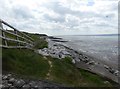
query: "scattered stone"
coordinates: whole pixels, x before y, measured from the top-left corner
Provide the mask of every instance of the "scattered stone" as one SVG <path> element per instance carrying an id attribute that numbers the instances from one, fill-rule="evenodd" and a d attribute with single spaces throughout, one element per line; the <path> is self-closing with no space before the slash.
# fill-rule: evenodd
<path id="1" fill-rule="evenodd" d="M 34 89 L 38 89 L 39 87 L 36 85 L 35 84 Z"/>
<path id="2" fill-rule="evenodd" d="M 117 76 L 119 75 L 119 71 L 117 70 L 113 73 Z"/>
<path id="3" fill-rule="evenodd" d="M 104 68 L 108 69 L 110 68 L 106 65 L 104 65 Z"/>
<path id="4" fill-rule="evenodd" d="M 13 75 L 11 74 L 6 75 L 9 77 L 7 78 L 9 78 Z"/>
<path id="5" fill-rule="evenodd" d="M 28 84 L 32 87 L 33 87 L 37 84 L 33 81 L 32 81 Z"/>
<path id="6" fill-rule="evenodd" d="M 18 88 L 22 87 L 25 83 L 22 79 L 15 81 L 15 83 L 13 85 Z"/>
<path id="7" fill-rule="evenodd" d="M 4 75 L 6 76 L 2 76 L 4 77 L 1 79 L 6 80 L 8 79 L 8 76 Z"/>
<path id="8" fill-rule="evenodd" d="M 72 63 L 75 64 L 75 60 L 73 58 Z"/>
<path id="9" fill-rule="evenodd" d="M 19 89 L 14 86 L 12 86 L 8 89 Z"/>
<path id="10" fill-rule="evenodd" d="M 2 83 L 2 89 L 9 89 L 10 86 L 8 84 L 4 84 L 4 86 Z"/>
<path id="11" fill-rule="evenodd" d="M 61 59 L 66 57 L 67 56 L 71 56 L 71 54 L 67 51 L 65 47 L 57 45 L 54 46 L 49 48 L 44 48 L 39 50 L 39 53 L 46 56 L 50 55 L 50 56 Z"/>
<path id="12" fill-rule="evenodd" d="M 105 84 L 109 84 L 111 82 L 107 81 L 104 81 Z"/>
<path id="13" fill-rule="evenodd" d="M 8 83 L 13 84 L 16 80 L 13 78 L 12 78 L 8 80 Z"/>
<path id="14" fill-rule="evenodd" d="M 22 86 L 22 89 L 30 89 L 30 85 L 28 84 L 26 84 Z"/>
<path id="15" fill-rule="evenodd" d="M 90 61 L 87 59 L 82 60 L 83 62 L 88 63 Z"/>
<path id="16" fill-rule="evenodd" d="M 90 61 L 86 64 L 93 65 L 95 65 L 95 62 L 94 61 Z"/>
<path id="17" fill-rule="evenodd" d="M 2 89 L 46 89 L 46 87 L 53 89 L 59 89 L 55 87 L 61 87 L 59 86 L 63 87 L 63 85 L 60 85 L 45 81 L 39 80 L 29 80 L 31 79 L 27 80 L 29 79 L 24 79 L 24 80 L 20 78 L 18 79 L 15 78 L 15 74 L 13 78 L 12 74 L 10 77 L 12 77 L 8 80 L 9 79 L 5 80 L 2 80 L 2 86 L 1 84 Z M 1 77 L 6 79 L 8 76 L 9 75 L 1 75 L 3 76 Z"/>

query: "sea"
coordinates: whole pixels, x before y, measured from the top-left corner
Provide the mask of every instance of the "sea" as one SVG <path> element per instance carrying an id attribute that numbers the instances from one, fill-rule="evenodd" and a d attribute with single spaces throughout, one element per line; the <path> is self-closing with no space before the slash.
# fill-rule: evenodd
<path id="1" fill-rule="evenodd" d="M 69 41 L 64 43 L 66 44 L 66 45 L 74 49 L 75 50 L 82 52 L 95 58 L 97 58 L 95 59 L 106 63 L 116 68 L 118 68 L 118 54 L 119 56 L 118 51 L 118 44 L 120 44 L 119 40 L 118 42 L 118 37 L 120 36 L 116 35 L 66 35 L 64 36 L 57 36 L 62 38 L 64 38 L 62 39 Z"/>

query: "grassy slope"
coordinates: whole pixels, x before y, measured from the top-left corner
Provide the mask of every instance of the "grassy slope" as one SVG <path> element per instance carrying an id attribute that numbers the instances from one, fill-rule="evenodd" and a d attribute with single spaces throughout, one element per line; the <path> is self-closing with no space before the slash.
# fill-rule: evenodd
<path id="1" fill-rule="evenodd" d="M 28 33 L 30 34 L 26 33 L 24 34 L 26 34 L 33 38 L 34 39 L 35 47 L 33 48 L 37 49 L 46 48 L 48 47 L 48 42 L 43 39 L 45 38 L 40 38 L 41 35 L 39 34 L 32 34 Z"/>
<path id="2" fill-rule="evenodd" d="M 46 58 L 48 59 L 46 60 L 42 55 L 37 54 L 34 52 L 30 50 L 24 49 L 3 49 L 3 70 L 19 74 L 20 75 L 24 75 L 29 77 L 33 76 L 35 78 L 45 79 L 47 74 L 50 67 L 47 61 L 48 60 L 50 60 L 51 61 L 53 66 L 51 71 L 49 80 L 71 86 L 104 86 L 111 86 L 111 84 L 110 83 L 106 84 L 104 83 L 105 79 L 104 79 L 99 76 L 83 70 L 81 68 L 80 70 L 75 67 L 69 60 L 69 58 L 66 58 L 62 60 L 57 59 L 49 57 Z"/>
<path id="3" fill-rule="evenodd" d="M 41 55 L 38 54 L 31 50 L 25 49 L 3 49 L 3 59 L 2 57 L 3 63 L 3 70 L 6 71 L 12 72 L 16 73 L 20 75 L 24 75 L 28 77 L 32 77 L 31 76 L 35 78 L 46 79 L 46 75 L 48 72 L 50 68 L 48 61 L 49 60 L 51 61 L 53 66 L 50 73 L 49 80 L 71 86 L 111 86 L 111 84 L 109 83 L 106 84 L 104 83 L 105 79 L 100 77 L 100 76 L 93 74 L 87 71 L 81 69 L 77 69 L 71 62 L 71 60 L 70 58 L 66 58 L 62 60 L 56 59 L 57 58 L 47 57 L 47 59 Z M 37 48 L 40 48 L 47 47 L 47 42 L 44 40 L 39 38 L 39 35 L 37 35 L 29 34 L 35 39 L 36 43 L 37 41 L 41 42 L 36 44 L 39 45 L 35 47 Z"/>
<path id="4" fill-rule="evenodd" d="M 85 87 L 90 86 L 88 87 L 93 86 L 98 86 L 96 87 L 101 86 L 111 86 L 113 85 L 109 83 L 105 84 L 104 81 L 106 81 L 106 80 L 98 75 L 91 73 L 82 69 L 77 69 L 73 63 L 72 65 L 72 61 L 71 63 L 70 58 L 64 58 L 63 60 L 59 60 L 55 58 L 54 59 L 49 57 L 48 59 L 50 59 L 52 61 L 53 65 L 51 74 L 50 79 L 57 82 L 62 83 L 64 83 L 70 86 L 83 86 L 83 87 L 87 86 Z"/>
<path id="5" fill-rule="evenodd" d="M 44 59 L 42 55 L 37 54 L 34 52 L 30 50 L 26 49 L 3 49 L 2 55 L 3 61 L 3 70 L 8 71 L 10 71 L 20 74 L 28 75 L 38 77 L 44 78 L 45 77 L 47 72 L 48 72 L 49 66 L 47 61 L 45 60 Z"/>

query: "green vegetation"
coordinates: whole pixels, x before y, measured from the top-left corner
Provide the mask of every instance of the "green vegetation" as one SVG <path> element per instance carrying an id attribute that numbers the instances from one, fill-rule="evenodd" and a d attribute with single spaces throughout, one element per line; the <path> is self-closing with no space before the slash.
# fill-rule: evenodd
<path id="1" fill-rule="evenodd" d="M 91 87 L 95 86 L 94 87 L 102 86 L 106 87 L 110 86 L 109 87 L 113 85 L 110 83 L 105 84 L 105 83 L 103 82 L 108 81 L 102 77 L 100 77 L 100 76 L 89 72 L 82 69 L 77 69 L 75 65 L 73 64 L 72 64 L 71 60 L 72 59 L 67 57 L 61 60 L 54 58 L 55 59 L 48 57 L 48 59 L 50 59 L 52 61 L 53 65 L 51 73 L 50 80 L 52 80 L 56 82 L 63 83 L 69 86 L 77 86 L 88 87 L 92 86 Z"/>
<path id="2" fill-rule="evenodd" d="M 39 41 L 35 41 L 35 45 L 34 48 L 37 49 L 48 48 L 48 42 L 46 41 L 42 38 L 40 38 Z"/>
<path id="3" fill-rule="evenodd" d="M 23 75 L 29 77 L 33 76 L 31 77 L 35 78 L 46 79 L 46 76 L 50 68 L 48 61 L 50 61 L 52 62 L 52 66 L 49 78 L 50 81 L 54 81 L 55 82 L 64 84 L 68 86 L 111 86 L 111 83 L 104 83 L 105 79 L 97 75 L 91 73 L 87 71 L 81 69 L 77 69 L 72 63 L 71 60 L 72 59 L 67 57 L 61 60 L 56 58 L 53 58 L 49 56 L 45 58 L 44 56 L 38 54 L 31 50 L 25 49 L 3 49 L 3 71 L 7 71 L 19 74 L 19 75 Z"/>
<path id="4" fill-rule="evenodd" d="M 34 39 L 34 48 L 37 49 L 47 48 L 48 47 L 48 43 L 45 39 L 44 37 L 48 35 L 40 34 L 35 34 L 23 32 L 21 32 L 30 36 L 30 37 Z M 5 35 L 7 38 L 16 39 L 17 37 L 16 36 L 9 33 L 5 33 Z M 17 46 L 18 44 L 17 42 L 11 41 L 7 41 L 8 45 L 11 46 Z M 19 37 L 18 38 L 19 40 L 24 41 L 24 39 Z M 23 34 L 21 34 L 20 32 L 16 34 L 19 34 L 17 35 L 23 36 Z M 7 30 L 10 32 L 14 33 L 16 33 L 11 30 Z M 4 39 L 2 42 L 3 45 L 5 45 Z M 24 44 L 18 43 L 20 44 L 18 45 L 24 46 Z M 27 39 L 26 42 L 29 42 Z"/>
<path id="5" fill-rule="evenodd" d="M 106 83 L 105 84 L 106 79 L 97 75 L 81 69 L 77 69 L 73 63 L 72 65 L 72 59 L 68 57 L 65 58 L 60 60 L 61 59 L 53 58 L 49 56 L 46 57 L 41 55 L 37 53 L 32 50 L 24 49 L 7 49 L 3 48 L 2 57 L 3 71 L 6 71 L 15 73 L 19 75 L 23 75 L 28 77 L 29 78 L 34 78 L 46 79 L 47 76 L 48 78 L 47 79 L 51 81 L 58 82 L 56 83 L 61 83 L 67 86 L 81 86 L 85 87 L 90 86 L 108 86 L 110 87 L 114 84 L 110 82 Z M 27 34 L 33 38 L 35 42 L 35 47 L 33 48 L 37 49 L 41 48 L 48 47 L 48 43 L 46 42 L 44 38 L 39 38 L 42 36 L 38 34 L 32 34 L 24 33 Z M 48 76 L 47 75 L 50 69 L 50 75 Z M 50 60 L 51 64 L 50 66 L 49 62 Z M 52 68 L 51 66 L 52 64 Z"/>
<path id="6" fill-rule="evenodd" d="M 18 74 L 30 76 L 33 76 L 41 78 L 45 78 L 47 71 L 48 73 L 49 66 L 47 61 L 45 60 L 44 60 L 43 56 L 38 54 L 31 50 L 25 49 L 3 49 L 2 56 L 3 62 L 2 60 L 3 64 L 3 71 L 10 71 Z"/>
<path id="7" fill-rule="evenodd" d="M 23 32 L 28 35 L 34 39 L 34 44 L 35 44 L 34 48 L 37 49 L 47 48 L 48 47 L 48 43 L 43 36 L 47 36 L 46 35 L 40 34 L 35 34 L 27 33 Z"/>

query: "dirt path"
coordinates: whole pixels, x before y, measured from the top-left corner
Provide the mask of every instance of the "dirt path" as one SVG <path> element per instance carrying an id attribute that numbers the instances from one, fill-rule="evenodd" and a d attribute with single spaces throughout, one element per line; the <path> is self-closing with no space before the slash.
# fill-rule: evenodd
<path id="1" fill-rule="evenodd" d="M 53 66 L 51 61 L 49 59 L 48 62 L 50 66 L 48 73 L 46 75 L 46 79 L 49 79 L 50 75 L 51 69 Z"/>

